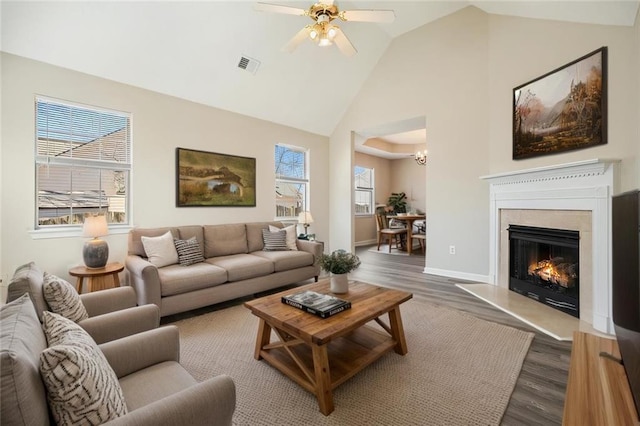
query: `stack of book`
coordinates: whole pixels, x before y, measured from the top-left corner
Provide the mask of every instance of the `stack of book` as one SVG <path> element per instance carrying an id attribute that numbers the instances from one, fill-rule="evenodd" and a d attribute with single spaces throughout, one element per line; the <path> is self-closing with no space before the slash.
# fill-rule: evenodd
<path id="1" fill-rule="evenodd" d="M 281 297 L 281 302 L 318 316 L 322 318 L 327 318 L 351 308 L 351 302 L 337 298 L 333 296 L 318 293 L 311 291 L 305 291 Z"/>

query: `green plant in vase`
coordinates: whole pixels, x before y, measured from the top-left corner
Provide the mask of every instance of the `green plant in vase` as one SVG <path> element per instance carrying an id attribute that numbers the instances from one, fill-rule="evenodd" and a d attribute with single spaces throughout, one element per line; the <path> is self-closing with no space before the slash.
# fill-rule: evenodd
<path id="1" fill-rule="evenodd" d="M 360 266 L 361 262 L 358 256 L 342 249 L 333 251 L 331 254 L 323 254 L 320 259 L 320 267 L 325 271 L 331 273 L 331 286 L 330 288 L 333 293 L 344 293 L 348 292 L 348 273 L 356 269 Z"/>
<path id="2" fill-rule="evenodd" d="M 389 196 L 388 200 L 387 205 L 393 209 L 394 214 L 402 213 L 406 213 L 406 208 L 407 204 L 406 199 L 406 195 L 403 191 L 398 193 L 393 193 Z"/>

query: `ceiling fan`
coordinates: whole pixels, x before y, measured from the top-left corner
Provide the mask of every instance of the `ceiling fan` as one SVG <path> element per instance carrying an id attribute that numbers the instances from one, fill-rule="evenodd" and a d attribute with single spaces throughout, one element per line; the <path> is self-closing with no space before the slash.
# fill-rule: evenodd
<path id="1" fill-rule="evenodd" d="M 337 18 L 343 21 L 389 23 L 396 18 L 393 10 L 356 10 L 340 11 L 338 7 L 333 0 L 321 0 L 311 6 L 307 10 L 288 6 L 264 3 L 259 2 L 255 5 L 255 9 L 260 11 L 287 14 L 310 17 L 315 23 L 302 28 L 282 49 L 290 53 L 307 38 L 315 42 L 320 46 L 329 46 L 335 43 L 339 50 L 347 56 L 353 56 L 357 51 L 347 37 L 338 26 L 331 22 Z"/>

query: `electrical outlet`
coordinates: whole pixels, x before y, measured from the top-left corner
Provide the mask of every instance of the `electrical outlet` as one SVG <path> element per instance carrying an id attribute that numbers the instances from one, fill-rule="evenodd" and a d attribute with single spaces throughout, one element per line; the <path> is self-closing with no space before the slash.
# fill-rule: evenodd
<path id="1" fill-rule="evenodd" d="M 456 249 L 454 245 L 450 245 L 449 248 L 449 254 L 451 255 L 455 255 L 456 253 Z"/>

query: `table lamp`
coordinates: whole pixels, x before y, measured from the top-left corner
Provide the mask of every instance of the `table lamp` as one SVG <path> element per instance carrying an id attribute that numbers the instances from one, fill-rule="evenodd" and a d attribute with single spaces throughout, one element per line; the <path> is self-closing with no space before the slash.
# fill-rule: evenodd
<path id="1" fill-rule="evenodd" d="M 83 249 L 83 259 L 86 266 L 93 269 L 102 268 L 105 266 L 108 260 L 109 252 L 108 244 L 97 237 L 108 235 L 108 227 L 105 215 L 97 215 L 95 216 L 89 216 L 85 217 L 83 227 L 83 236 L 93 238 L 84 244 Z"/>
<path id="2" fill-rule="evenodd" d="M 308 211 L 304 211 L 300 213 L 299 214 L 298 219 L 298 223 L 303 225 L 305 230 L 305 235 L 309 233 L 307 231 L 309 224 L 313 223 L 313 219 L 311 213 Z"/>

